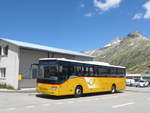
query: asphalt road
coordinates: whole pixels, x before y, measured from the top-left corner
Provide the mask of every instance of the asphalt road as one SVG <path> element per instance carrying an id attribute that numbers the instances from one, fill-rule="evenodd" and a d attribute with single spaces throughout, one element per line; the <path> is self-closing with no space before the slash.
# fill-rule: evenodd
<path id="1" fill-rule="evenodd" d="M 139 88 L 129 87 L 124 91 L 115 94 L 103 93 L 86 95 L 80 98 L 73 98 L 72 96 L 60 97 L 55 97 L 38 94 L 29 92 L 30 93 L 20 92 L 0 92 L 0 113 L 150 113 L 150 88 Z"/>

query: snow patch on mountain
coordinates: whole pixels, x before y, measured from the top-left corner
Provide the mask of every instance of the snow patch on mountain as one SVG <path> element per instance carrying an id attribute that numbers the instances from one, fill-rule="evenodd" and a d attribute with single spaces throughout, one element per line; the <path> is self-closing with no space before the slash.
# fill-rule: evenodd
<path id="1" fill-rule="evenodd" d="M 123 40 L 120 38 L 116 38 L 116 39 L 104 46 L 105 47 L 109 47 L 120 44 L 120 42 Z"/>

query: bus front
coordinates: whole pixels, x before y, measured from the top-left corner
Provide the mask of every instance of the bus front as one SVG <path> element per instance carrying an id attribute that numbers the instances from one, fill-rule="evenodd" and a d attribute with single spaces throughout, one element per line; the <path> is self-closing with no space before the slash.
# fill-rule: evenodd
<path id="1" fill-rule="evenodd" d="M 57 96 L 61 95 L 59 91 L 61 86 L 61 84 L 62 84 L 66 81 L 67 77 L 67 76 L 62 74 L 59 72 L 60 68 L 59 65 L 59 61 L 55 60 L 40 60 L 39 63 L 38 74 L 37 81 L 37 85 L 36 90 L 38 93 L 42 93 L 45 94 Z"/>

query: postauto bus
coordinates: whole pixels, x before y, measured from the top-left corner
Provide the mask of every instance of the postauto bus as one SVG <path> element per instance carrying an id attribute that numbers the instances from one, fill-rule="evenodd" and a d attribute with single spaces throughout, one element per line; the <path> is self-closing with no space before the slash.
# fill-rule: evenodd
<path id="1" fill-rule="evenodd" d="M 125 67 L 111 65 L 107 63 L 92 61 L 82 61 L 72 60 L 61 58 L 43 58 L 39 60 L 39 63 L 37 83 L 36 91 L 40 93 L 57 96 L 68 95 L 73 95 L 76 97 L 78 97 L 85 93 L 104 92 L 111 91 L 109 92 L 114 93 L 117 91 L 125 89 L 126 84 L 125 81 L 125 74 L 126 70 Z"/>

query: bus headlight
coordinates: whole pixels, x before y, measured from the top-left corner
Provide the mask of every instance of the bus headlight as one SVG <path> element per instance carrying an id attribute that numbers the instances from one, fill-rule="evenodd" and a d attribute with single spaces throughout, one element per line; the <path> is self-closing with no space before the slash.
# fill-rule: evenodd
<path id="1" fill-rule="evenodd" d="M 51 89 L 52 91 L 56 91 L 58 89 L 53 87 Z"/>

